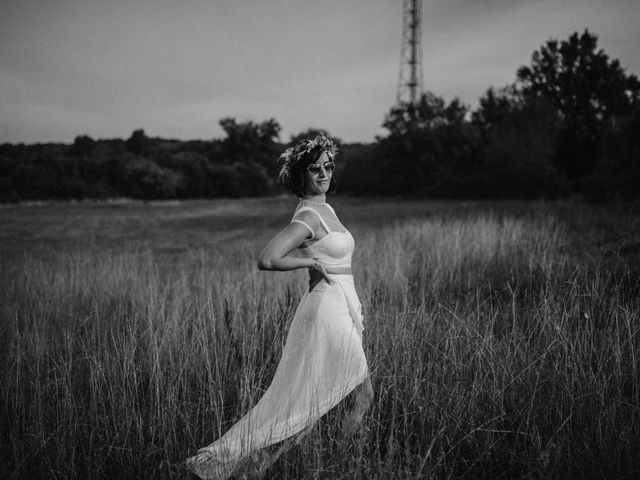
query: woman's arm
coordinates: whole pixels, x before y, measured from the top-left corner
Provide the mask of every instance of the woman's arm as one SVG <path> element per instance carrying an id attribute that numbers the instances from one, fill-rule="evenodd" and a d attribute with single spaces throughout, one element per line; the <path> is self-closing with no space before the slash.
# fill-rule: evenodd
<path id="1" fill-rule="evenodd" d="M 286 271 L 302 268 L 309 268 L 317 270 L 329 283 L 332 283 L 324 266 L 318 260 L 311 258 L 302 258 L 289 255 L 290 252 L 301 245 L 304 241 L 310 237 L 310 231 L 300 223 L 292 222 L 273 238 L 262 251 L 258 259 L 258 269 L 263 270 Z"/>
<path id="2" fill-rule="evenodd" d="M 287 271 L 302 268 L 313 268 L 315 264 L 314 258 L 300 258 L 287 255 L 293 250 L 302 244 L 310 235 L 309 230 L 301 224 L 297 223 L 291 223 L 271 240 L 263 250 L 259 256 L 258 261 L 258 269 L 263 270 Z"/>

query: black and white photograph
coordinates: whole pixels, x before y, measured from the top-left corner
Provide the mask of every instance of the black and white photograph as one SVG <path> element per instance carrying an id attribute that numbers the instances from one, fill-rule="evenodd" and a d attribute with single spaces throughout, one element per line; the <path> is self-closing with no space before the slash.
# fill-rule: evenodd
<path id="1" fill-rule="evenodd" d="M 5 0 L 0 7 L 0 479 L 24 480 L 636 480 L 640 474 L 640 1 L 628 0 Z"/>

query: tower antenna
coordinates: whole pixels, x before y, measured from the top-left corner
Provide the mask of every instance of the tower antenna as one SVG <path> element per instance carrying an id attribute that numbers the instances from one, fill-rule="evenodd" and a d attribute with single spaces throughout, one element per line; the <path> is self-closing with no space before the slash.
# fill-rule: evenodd
<path id="1" fill-rule="evenodd" d="M 398 78 L 397 101 L 398 105 L 406 104 L 415 105 L 422 93 L 423 87 L 422 55 L 421 40 L 421 32 L 422 0 L 403 0 L 403 28 L 400 69 Z"/>

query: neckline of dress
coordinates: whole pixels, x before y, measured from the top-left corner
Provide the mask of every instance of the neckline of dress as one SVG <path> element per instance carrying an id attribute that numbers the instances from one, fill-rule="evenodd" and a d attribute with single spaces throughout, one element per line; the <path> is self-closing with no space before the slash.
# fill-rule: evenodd
<path id="1" fill-rule="evenodd" d="M 313 243 L 307 246 L 301 248 L 310 248 L 319 243 L 332 234 L 341 234 L 346 235 L 350 234 L 348 230 L 343 231 L 345 232 L 335 231 L 330 231 L 325 235 L 321 238 L 317 240 Z"/>
<path id="2" fill-rule="evenodd" d="M 316 202 L 309 200 L 305 199 L 301 199 L 300 202 L 301 203 L 306 202 L 304 203 L 309 203 L 313 205 L 317 205 L 322 206 L 327 205 L 327 203 L 326 201 L 322 203 Z"/>

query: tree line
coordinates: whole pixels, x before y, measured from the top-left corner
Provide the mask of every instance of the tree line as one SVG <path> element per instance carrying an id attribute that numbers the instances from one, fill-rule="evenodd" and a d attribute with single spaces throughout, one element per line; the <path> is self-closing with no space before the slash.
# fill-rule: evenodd
<path id="1" fill-rule="evenodd" d="M 574 33 L 565 41 L 550 40 L 533 53 L 530 64 L 518 69 L 514 83 L 500 88 L 488 88 L 474 111 L 457 99 L 449 102 L 429 91 L 415 104 L 396 105 L 385 115 L 383 126 L 388 133 L 369 144 L 340 143 L 337 175 L 340 192 L 364 195 L 398 195 L 437 198 L 554 198 L 577 194 L 592 200 L 631 199 L 640 198 L 640 81 L 597 46 L 597 36 L 585 30 L 582 34 Z M 280 126 L 274 118 L 261 122 L 238 122 L 231 117 L 219 120 L 225 136 L 220 139 L 184 141 L 148 137 L 142 129 L 134 131 L 128 139 L 93 139 L 86 135 L 77 136 L 72 144 L 0 144 L 0 201 L 129 197 L 147 199 L 261 196 L 284 191 L 276 180 L 279 166 L 275 160 L 285 147 L 280 141 Z M 303 137 L 328 132 L 321 129 L 310 129 L 290 138 L 289 144 Z"/>

